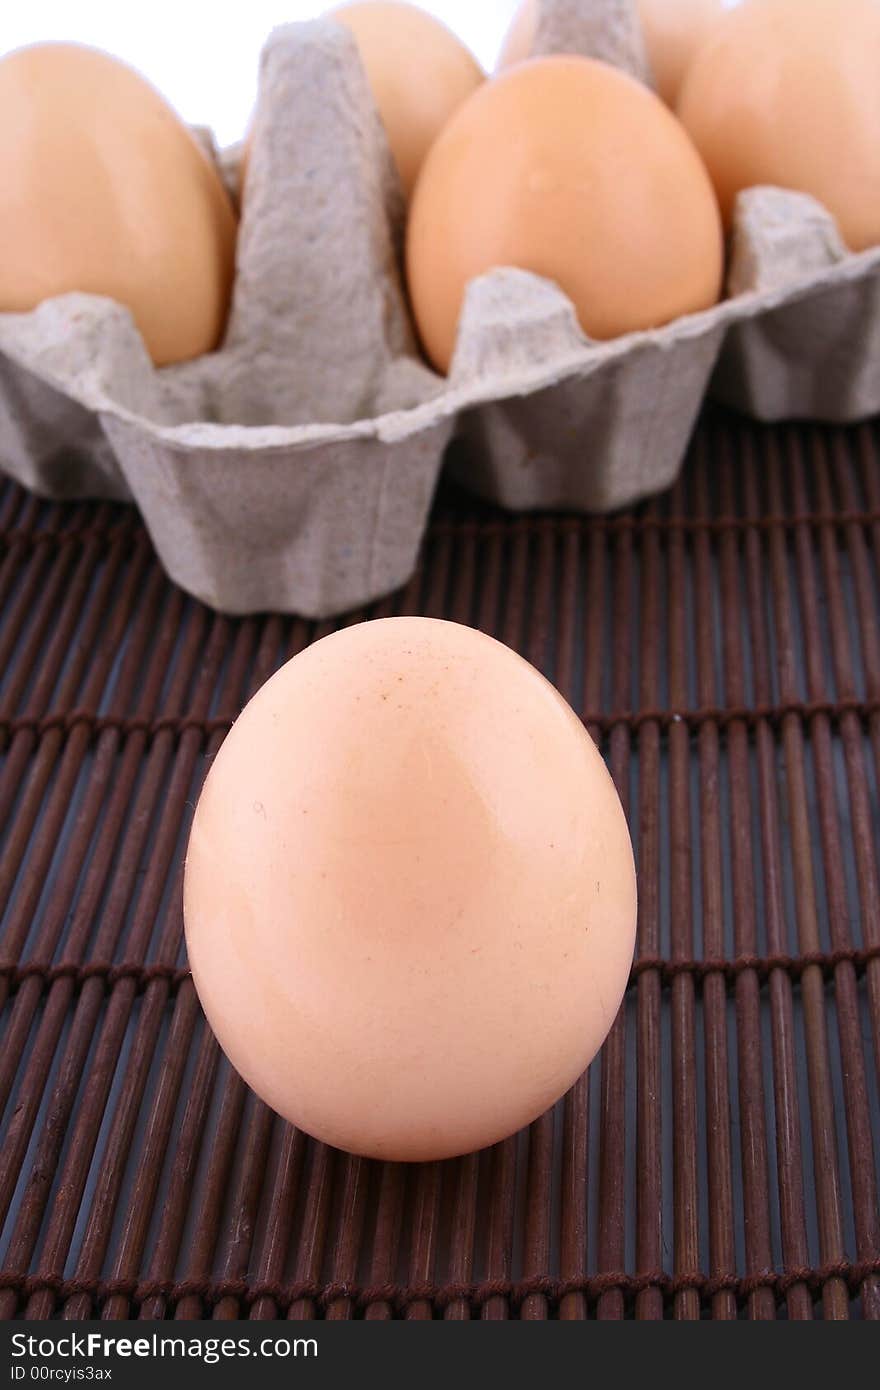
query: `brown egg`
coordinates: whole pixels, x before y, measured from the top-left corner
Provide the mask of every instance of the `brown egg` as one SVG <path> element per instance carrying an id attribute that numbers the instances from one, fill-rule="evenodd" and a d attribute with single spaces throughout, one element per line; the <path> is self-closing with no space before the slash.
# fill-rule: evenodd
<path id="1" fill-rule="evenodd" d="M 712 175 L 726 222 L 730 222 L 737 192 L 754 185 L 773 185 L 812 194 L 835 216 L 844 240 L 856 252 L 880 243 L 880 4 L 875 0 L 748 0 L 721 19 L 695 57 L 682 88 L 678 112 L 701 152 Z"/>
<path id="2" fill-rule="evenodd" d="M 408 1161 L 439 1159 L 487 1146 L 528 1124 L 565 1093 L 593 1058 L 614 1021 L 629 976 L 635 937 L 636 889 L 630 837 L 614 785 L 591 738 L 555 689 L 514 652 L 472 628 L 421 618 L 397 618 L 348 627 L 310 647 L 275 674 L 241 714 L 211 767 L 195 815 L 186 861 L 184 905 L 189 963 L 206 1016 L 232 1063 L 261 1097 L 290 1121 L 329 1144 L 367 1156 Z"/>
<path id="3" fill-rule="evenodd" d="M 485 75 L 473 55 L 445 25 L 417 7 L 407 3 L 375 3 L 365 0 L 331 10 L 331 16 L 346 26 L 354 35 L 406 194 L 410 194 L 428 150 L 452 114 L 471 93 L 485 81 Z"/>
<path id="4" fill-rule="evenodd" d="M 674 107 L 688 66 L 724 10 L 723 0 L 637 0 L 649 62 L 658 93 L 667 104 Z"/>
<path id="5" fill-rule="evenodd" d="M 224 330 L 234 269 L 236 220 L 227 195 L 212 164 L 174 112 L 143 78 L 119 61 L 97 50 L 60 42 L 18 50 L 0 60 L 0 311 L 28 311 L 47 298 L 74 290 L 107 296 L 128 307 L 157 366 L 185 360 L 215 349 Z"/>
<path id="6" fill-rule="evenodd" d="M 531 58 L 536 37 L 539 12 L 537 0 L 525 0 L 517 9 L 502 44 L 496 64 L 496 72 L 501 73 L 509 67 Z"/>
<path id="7" fill-rule="evenodd" d="M 495 267 L 519 267 L 555 281 L 572 300 L 585 332 L 598 340 L 656 326 L 716 303 L 722 286 L 723 248 L 720 219 L 708 175 L 684 130 L 658 98 L 639 82 L 603 63 L 579 57 L 552 57 L 518 65 L 477 92 L 453 118 L 431 150 L 414 195 L 407 236 L 407 272 L 413 308 L 424 347 L 438 371 L 449 370 L 465 291 L 470 280 Z"/>
<path id="8" fill-rule="evenodd" d="M 692 57 L 724 9 L 723 0 L 638 0 L 638 11 L 643 30 L 647 55 L 658 93 L 667 104 L 674 105 L 683 76 Z M 534 46 L 538 15 L 538 0 L 524 0 L 516 14 L 503 44 L 497 66 L 499 71 L 528 58 Z"/>

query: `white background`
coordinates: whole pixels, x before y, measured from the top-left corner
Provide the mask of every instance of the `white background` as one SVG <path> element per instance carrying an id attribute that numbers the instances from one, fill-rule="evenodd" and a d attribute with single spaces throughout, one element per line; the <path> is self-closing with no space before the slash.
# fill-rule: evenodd
<path id="1" fill-rule="evenodd" d="M 242 137 L 255 100 L 258 56 L 265 38 L 276 24 L 318 16 L 332 0 L 175 0 L 27 0 L 0 0 L 0 53 L 39 40 L 72 39 L 102 47 L 141 70 L 189 123 L 209 125 L 223 145 Z M 438 15 L 466 41 L 486 68 L 492 67 L 508 24 L 517 6 L 517 0 L 419 0 L 421 7 Z"/>

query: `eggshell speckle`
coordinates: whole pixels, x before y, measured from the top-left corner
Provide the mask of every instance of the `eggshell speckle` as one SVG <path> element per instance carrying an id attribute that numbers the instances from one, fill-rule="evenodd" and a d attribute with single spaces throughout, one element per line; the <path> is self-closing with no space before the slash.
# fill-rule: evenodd
<path id="1" fill-rule="evenodd" d="M 454 111 L 485 79 L 484 73 L 466 46 L 441 22 L 414 5 L 389 0 L 385 3 L 362 0 L 331 10 L 331 17 L 346 26 L 355 38 L 406 194 L 410 194 L 429 148 Z"/>
<path id="2" fill-rule="evenodd" d="M 195 984 L 210 1023 L 234 1065 L 264 1100 L 305 1131 L 335 1146 L 382 1159 L 431 1160 L 473 1150 L 501 1139 L 537 1117 L 570 1087 L 594 1056 L 611 1026 L 626 986 L 634 944 L 636 904 L 633 856 L 620 801 L 596 747 L 555 689 L 514 652 L 471 628 L 420 618 L 400 618 L 349 627 L 311 646 L 270 679 L 236 722 L 206 779 L 193 825 L 185 873 L 186 936 Z"/>
<path id="3" fill-rule="evenodd" d="M 684 130 L 655 94 L 633 78 L 604 63 L 580 57 L 560 56 L 525 62 L 508 70 L 472 96 L 450 121 L 431 150 L 414 194 L 407 235 L 407 275 L 415 317 L 425 350 L 439 371 L 450 369 L 465 290 L 470 280 L 498 266 L 524 269 L 555 281 L 574 303 L 583 330 L 596 340 L 657 326 L 716 303 L 721 292 L 723 243 L 719 212 L 708 175 Z"/>
<path id="4" fill-rule="evenodd" d="M 54 296 L 73 290 L 107 296 L 128 307 L 157 366 L 199 356 L 216 348 L 225 326 L 234 268 L 236 221 L 229 198 L 212 163 L 173 111 L 145 80 L 119 61 L 97 50 L 60 42 L 21 49 L 0 60 L 0 311 L 27 311 Z"/>
<path id="5" fill-rule="evenodd" d="M 832 213 L 848 246 L 856 252 L 880 244 L 880 4 L 875 0 L 747 0 L 721 19 L 695 57 L 681 92 L 678 113 L 701 152 L 714 181 L 724 216 L 730 222 L 737 193 L 752 186 L 771 185 L 811 194 Z"/>

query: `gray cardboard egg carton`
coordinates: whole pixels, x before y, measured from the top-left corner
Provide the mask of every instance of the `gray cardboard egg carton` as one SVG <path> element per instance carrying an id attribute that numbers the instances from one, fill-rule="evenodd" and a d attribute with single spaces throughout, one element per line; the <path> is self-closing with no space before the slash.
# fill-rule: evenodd
<path id="1" fill-rule="evenodd" d="M 525 272 L 501 268 L 474 282 L 467 295 L 455 358 L 448 380 L 433 374 L 419 357 L 399 273 L 404 207 L 385 138 L 351 37 L 334 22 L 320 21 L 277 29 L 263 53 L 229 328 L 221 350 L 191 363 L 154 370 L 127 310 L 105 299 L 71 293 L 24 315 L 0 315 L 0 466 L 41 495 L 135 500 L 170 576 L 193 594 L 229 614 L 281 609 L 320 619 L 359 605 L 399 587 L 411 575 L 447 444 L 455 433 L 468 443 L 449 464 L 459 482 L 506 507 L 610 510 L 667 487 L 679 470 L 695 417 L 707 392 L 763 420 L 795 416 L 847 422 L 880 411 L 880 251 L 849 255 L 830 216 L 806 195 L 753 189 L 740 198 L 729 262 L 729 299 L 712 310 L 607 344 L 586 340 L 567 298 L 551 283 Z M 649 77 L 633 0 L 542 0 L 534 52 L 583 52 Z M 240 149 L 218 154 L 202 132 L 234 196 L 239 195 Z"/>

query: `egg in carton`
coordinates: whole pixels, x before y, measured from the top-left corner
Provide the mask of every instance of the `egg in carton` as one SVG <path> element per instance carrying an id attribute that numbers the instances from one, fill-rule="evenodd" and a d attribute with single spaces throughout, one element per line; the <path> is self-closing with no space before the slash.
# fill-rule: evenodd
<path id="1" fill-rule="evenodd" d="M 850 255 L 829 215 L 808 196 L 771 189 L 749 189 L 737 201 L 728 267 L 727 300 L 661 328 L 601 343 L 586 338 L 568 299 L 553 283 L 525 271 L 500 268 L 471 283 L 448 379 L 431 372 L 418 352 L 401 279 L 403 196 L 353 38 L 342 26 L 327 20 L 282 27 L 272 34 L 262 55 L 259 100 L 244 178 L 234 297 L 222 348 L 191 363 L 155 369 L 125 308 L 92 296 L 65 294 L 24 315 L 0 315 L 0 464 L 31 488 L 50 497 L 103 496 L 137 501 L 166 569 L 180 585 L 220 610 L 235 614 L 271 609 L 324 618 L 372 600 L 404 583 L 412 572 L 447 445 L 456 434 L 467 446 L 450 454 L 449 470 L 461 484 L 507 507 L 611 510 L 666 488 L 678 474 L 696 415 L 707 392 L 764 420 L 795 416 L 845 421 L 880 411 L 880 250 Z M 574 52 L 605 59 L 645 79 L 649 76 L 634 0 L 539 0 L 532 46 L 535 54 Z M 213 155 L 235 193 L 242 183 L 242 150 Z"/>
<path id="2" fill-rule="evenodd" d="M 72 293 L 45 302 L 29 314 L 0 314 L 0 465 L 37 493 L 56 498 L 96 496 L 137 502 L 165 568 L 178 584 L 216 608 L 235 615 L 273 608 L 320 619 L 395 590 L 411 576 L 456 409 L 430 408 L 444 383 L 421 364 L 398 271 L 404 205 L 387 143 L 353 40 L 342 26 L 326 21 L 282 27 L 271 35 L 261 58 L 260 96 L 250 143 L 232 306 L 221 349 L 190 362 L 155 368 L 127 309 L 104 298 Z M 215 158 L 233 193 L 241 182 L 241 149 Z"/>
<path id="3" fill-rule="evenodd" d="M 587 341 L 565 296 L 555 287 L 525 274 L 498 270 L 473 283 L 468 295 L 453 374 L 467 372 L 488 385 L 478 408 L 463 415 L 459 430 L 470 446 L 450 455 L 450 470 L 458 482 L 507 507 L 519 510 L 549 508 L 610 511 L 668 487 L 679 473 L 696 417 L 707 394 L 762 421 L 809 417 L 843 424 L 880 412 L 880 248 L 853 255 L 844 244 L 831 215 L 810 196 L 776 188 L 752 188 L 738 196 L 729 248 L 724 300 L 715 307 L 652 330 L 601 343 Z M 531 57 L 573 53 L 602 59 L 653 85 L 635 0 L 537 0 L 529 23 Z"/>

